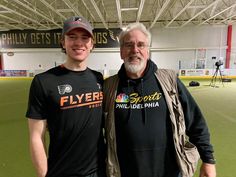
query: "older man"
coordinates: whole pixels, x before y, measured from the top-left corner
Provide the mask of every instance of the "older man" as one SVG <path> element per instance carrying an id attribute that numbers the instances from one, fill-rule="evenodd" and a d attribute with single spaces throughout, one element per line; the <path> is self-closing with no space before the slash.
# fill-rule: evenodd
<path id="1" fill-rule="evenodd" d="M 141 22 L 128 25 L 127 29 L 121 32 L 120 37 L 120 55 L 124 63 L 118 73 L 118 74 L 107 79 L 104 84 L 105 110 L 105 118 L 108 149 L 107 171 L 111 177 L 190 177 L 194 174 L 199 156 L 198 151 L 203 162 L 200 174 L 201 177 L 216 177 L 215 162 L 213 155 L 213 149 L 210 143 L 210 138 L 208 128 L 201 112 L 195 101 L 186 88 L 172 71 L 157 69 L 157 66 L 149 58 L 149 48 L 151 40 L 151 34 Z M 184 134 L 188 134 L 188 139 Z"/>

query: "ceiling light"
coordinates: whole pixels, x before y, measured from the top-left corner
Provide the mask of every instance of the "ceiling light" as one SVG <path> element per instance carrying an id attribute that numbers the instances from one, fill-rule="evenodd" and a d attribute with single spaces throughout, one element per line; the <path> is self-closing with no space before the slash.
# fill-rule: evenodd
<path id="1" fill-rule="evenodd" d="M 139 9 L 136 7 L 132 7 L 134 8 L 121 8 L 121 11 L 137 11 Z"/>

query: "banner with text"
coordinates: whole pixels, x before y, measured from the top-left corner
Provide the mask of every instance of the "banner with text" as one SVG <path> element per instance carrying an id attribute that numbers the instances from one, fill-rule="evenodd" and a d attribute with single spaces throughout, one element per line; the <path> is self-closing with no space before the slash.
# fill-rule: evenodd
<path id="1" fill-rule="evenodd" d="M 18 76 L 25 77 L 27 76 L 27 71 L 25 70 L 0 70 L 0 77 L 11 77 L 13 76 L 20 77 Z"/>
<path id="2" fill-rule="evenodd" d="M 54 30 L 43 31 L 35 30 L 12 30 L 3 32 L 2 30 L 0 33 L 0 48 L 60 48 L 61 30 L 62 29 L 56 29 Z M 93 34 L 94 32 L 95 47 L 98 48 L 110 48 L 117 47 L 119 46 L 118 39 L 119 34 L 122 30 L 118 28 L 107 29 L 101 28 L 103 29 L 94 29 Z"/>

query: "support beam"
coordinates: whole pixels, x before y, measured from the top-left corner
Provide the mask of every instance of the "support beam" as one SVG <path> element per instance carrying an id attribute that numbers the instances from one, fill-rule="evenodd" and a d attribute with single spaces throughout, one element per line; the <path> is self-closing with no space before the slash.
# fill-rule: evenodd
<path id="1" fill-rule="evenodd" d="M 85 4 L 85 0 L 82 0 L 82 2 L 88 12 L 88 14 L 92 17 L 93 21 L 95 21 L 95 17 L 94 17 L 92 12 L 91 11 L 88 7 L 86 3 Z M 86 2 L 87 2 L 87 1 L 86 0 Z"/>
<path id="2" fill-rule="evenodd" d="M 184 8 L 183 6 L 183 8 L 171 21 L 164 27 L 167 27 L 178 17 L 192 4 L 195 0 L 191 0 Z"/>
<path id="3" fill-rule="evenodd" d="M 140 22 L 138 21 L 140 20 L 143 9 L 145 1 L 146 0 L 141 0 L 140 3 L 138 10 L 136 22 Z"/>
<path id="4" fill-rule="evenodd" d="M 76 6 L 69 1 L 71 0 L 64 0 L 64 2 L 69 8 L 73 10 L 76 15 L 81 16 L 83 15 L 79 12 L 79 11 L 77 7 L 74 7 Z"/>
<path id="5" fill-rule="evenodd" d="M 120 0 L 116 0 L 117 13 L 119 21 L 119 26 L 122 30 L 123 23 L 122 25 L 122 22 L 121 9 Z"/>
<path id="6" fill-rule="evenodd" d="M 14 22 L 17 24 L 20 22 L 17 20 L 4 15 L 0 14 L 0 18 L 4 18 Z M 23 24 L 21 25 L 25 27 L 22 27 L 23 29 L 28 28 L 32 28 L 32 26 L 25 24 L 21 23 Z M 21 29 L 20 27 L 19 29 Z"/>
<path id="7" fill-rule="evenodd" d="M 228 69 L 230 68 L 230 63 L 231 51 L 231 47 L 232 43 L 231 45 L 232 41 L 232 25 L 230 25 L 228 26 L 227 41 L 227 46 L 228 46 L 226 50 L 226 55 L 225 68 Z"/>
<path id="8" fill-rule="evenodd" d="M 48 26 L 43 25 L 45 24 L 42 24 L 35 20 L 25 15 L 21 14 L 21 13 L 7 7 L 3 5 L 0 5 L 0 8 L 3 8 L 7 10 L 11 13 L 21 17 L 30 21 L 33 22 L 33 23 L 43 27 L 45 29 L 49 29 Z"/>
<path id="9" fill-rule="evenodd" d="M 105 19 L 104 18 L 100 10 L 94 0 L 90 0 L 90 1 L 93 5 L 93 6 L 95 9 L 97 13 L 103 24 L 106 29 L 108 29 L 108 26 Z"/>
<path id="10" fill-rule="evenodd" d="M 22 2 L 18 0 L 15 0 L 15 2 L 24 7 L 28 10 L 47 20 L 48 21 L 49 21 L 56 26 L 60 28 L 61 26 L 57 24 L 54 20 L 49 18 L 43 14 L 34 9 L 31 9 L 33 8 L 29 6 Z"/>
<path id="11" fill-rule="evenodd" d="M 154 26 L 158 19 L 162 14 L 171 1 L 172 0 L 166 0 L 160 10 L 158 9 L 156 10 L 156 14 L 155 18 L 149 28 L 149 30 Z"/>
<path id="12" fill-rule="evenodd" d="M 44 5 L 55 13 L 59 16 L 64 20 L 66 19 L 66 17 L 60 13 L 50 4 L 48 4 L 50 3 L 45 0 L 39 0 L 40 2 L 44 4 Z"/>
<path id="13" fill-rule="evenodd" d="M 185 23 L 180 26 L 183 27 L 186 25 L 198 16 L 207 10 L 212 7 L 220 1 L 221 0 L 218 0 L 214 1 L 210 4 L 204 9 L 199 12 L 186 22 Z"/>
<path id="14" fill-rule="evenodd" d="M 234 8 L 236 5 L 236 3 L 232 5 L 221 11 L 207 19 L 198 25 L 201 25 L 214 18 L 223 13 L 231 8 Z"/>

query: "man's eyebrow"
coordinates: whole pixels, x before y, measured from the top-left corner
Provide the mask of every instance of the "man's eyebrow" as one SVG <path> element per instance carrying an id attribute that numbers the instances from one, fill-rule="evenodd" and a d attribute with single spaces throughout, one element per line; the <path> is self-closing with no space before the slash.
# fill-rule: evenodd
<path id="1" fill-rule="evenodd" d="M 90 37 L 90 35 L 88 34 L 82 34 L 82 36 L 86 36 Z"/>

